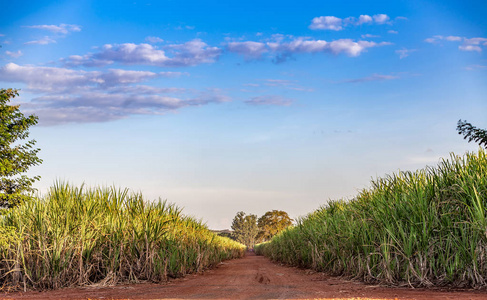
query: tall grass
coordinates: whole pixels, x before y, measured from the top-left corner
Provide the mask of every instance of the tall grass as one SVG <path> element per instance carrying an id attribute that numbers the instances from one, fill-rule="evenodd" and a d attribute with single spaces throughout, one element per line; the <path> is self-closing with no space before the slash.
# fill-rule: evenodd
<path id="1" fill-rule="evenodd" d="M 336 274 L 347 275 L 369 282 L 384 282 L 390 284 L 405 284 L 413 286 L 449 285 L 479 288 L 487 286 L 487 157 L 485 149 L 476 153 L 468 153 L 462 157 L 453 155 L 435 167 L 430 167 L 414 172 L 402 172 L 374 180 L 371 188 L 361 191 L 357 197 L 350 201 L 333 201 L 299 221 L 298 225 L 274 237 L 270 242 L 256 247 L 256 251 L 277 261 Z"/>
<path id="2" fill-rule="evenodd" d="M 146 281 L 159 282 L 171 277 L 176 277 L 203 270 L 224 260 L 244 256 L 244 246 L 229 239 L 220 237 L 214 234 L 198 221 L 182 215 L 180 209 L 164 201 L 152 203 L 145 202 L 141 194 L 132 194 L 125 190 L 110 188 L 85 189 L 73 187 L 63 183 L 56 183 L 47 195 L 26 203 L 9 211 L 0 217 L 0 283 L 3 288 L 32 287 L 38 289 L 47 289 L 78 285 Z"/>

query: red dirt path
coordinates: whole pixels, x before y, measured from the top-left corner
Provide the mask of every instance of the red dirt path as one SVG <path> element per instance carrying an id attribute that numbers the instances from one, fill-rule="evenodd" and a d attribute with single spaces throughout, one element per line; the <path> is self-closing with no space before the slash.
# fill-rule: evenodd
<path id="1" fill-rule="evenodd" d="M 399 288 L 390 288 L 379 286 L 373 286 L 329 276 L 305 270 L 278 265 L 261 256 L 256 256 L 252 253 L 248 253 L 246 257 L 242 259 L 233 260 L 222 263 L 216 268 L 197 275 L 191 275 L 162 284 L 147 283 L 109 287 L 97 287 L 69 288 L 53 291 L 0 294 L 0 298 L 7 299 L 151 299 L 396 299 L 473 299 L 478 300 L 487 298 L 487 291 L 451 290 L 434 290 Z"/>

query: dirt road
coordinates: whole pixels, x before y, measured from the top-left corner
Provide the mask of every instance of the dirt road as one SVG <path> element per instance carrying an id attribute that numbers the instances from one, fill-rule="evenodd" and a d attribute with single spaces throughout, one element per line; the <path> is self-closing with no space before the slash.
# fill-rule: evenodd
<path id="1" fill-rule="evenodd" d="M 112 287 L 93 287 L 64 289 L 55 291 L 18 293 L 0 296 L 7 299 L 172 299 L 319 299 L 456 299 L 487 299 L 487 291 L 450 291 L 397 288 L 389 288 L 377 286 L 372 286 L 295 268 L 287 267 L 272 263 L 266 258 L 249 253 L 245 258 L 224 262 L 214 269 L 198 275 L 192 275 L 163 284 L 148 284 L 124 285 Z"/>

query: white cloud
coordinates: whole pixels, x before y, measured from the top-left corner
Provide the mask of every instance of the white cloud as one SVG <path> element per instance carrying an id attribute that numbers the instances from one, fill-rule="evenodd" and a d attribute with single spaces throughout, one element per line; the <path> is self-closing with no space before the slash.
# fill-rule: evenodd
<path id="1" fill-rule="evenodd" d="M 61 60 L 68 66 L 72 66 L 81 65 L 89 67 L 107 65 L 117 63 L 132 65 L 148 65 L 164 67 L 192 66 L 204 63 L 212 63 L 221 55 L 221 49 L 209 46 L 197 38 L 183 44 L 175 44 L 163 46 L 164 50 L 159 49 L 152 45 L 143 43 L 139 44 L 128 43 L 122 44 L 107 44 L 102 47 L 99 52 L 89 54 L 82 56 L 71 56 L 67 59 Z"/>
<path id="2" fill-rule="evenodd" d="M 288 80 L 274 79 L 266 79 L 265 82 L 266 82 L 265 85 L 270 86 L 287 86 L 294 85 L 295 83 L 295 81 Z"/>
<path id="3" fill-rule="evenodd" d="M 378 43 L 367 41 L 361 41 L 355 42 L 350 39 L 340 39 L 342 40 L 337 40 L 329 43 L 329 48 L 332 53 L 336 54 L 345 53 L 350 56 L 354 57 L 359 55 L 368 48 L 376 47 L 380 46 L 389 45 L 392 43 L 384 42 Z"/>
<path id="4" fill-rule="evenodd" d="M 163 72 L 157 73 L 146 71 L 139 71 L 116 69 L 111 69 L 107 72 L 99 75 L 99 77 L 103 84 L 111 85 L 120 84 L 136 83 L 159 77 L 178 77 L 183 73 L 177 72 Z"/>
<path id="5" fill-rule="evenodd" d="M 342 30 L 342 19 L 338 18 L 334 16 L 319 16 L 321 17 L 316 17 L 312 19 L 312 22 L 309 28 L 315 30 L 332 30 L 337 31 Z"/>
<path id="6" fill-rule="evenodd" d="M 262 53 L 269 52 L 276 56 L 277 60 L 285 61 L 287 59 L 293 54 L 298 53 L 320 53 L 345 54 L 353 57 L 358 56 L 369 48 L 389 45 L 392 43 L 386 42 L 382 42 L 378 43 L 370 41 L 354 41 L 351 39 L 340 39 L 329 42 L 324 40 L 315 40 L 302 37 L 297 37 L 287 41 L 283 38 L 275 41 L 265 43 L 249 42 L 242 42 L 234 43 L 232 47 L 227 47 L 228 50 L 244 55 L 247 58 L 260 56 Z"/>
<path id="7" fill-rule="evenodd" d="M 482 48 L 480 46 L 470 45 L 460 45 L 458 48 L 463 51 L 473 51 L 482 52 Z"/>
<path id="8" fill-rule="evenodd" d="M 372 75 L 365 77 L 353 79 L 345 80 L 341 82 L 344 83 L 358 83 L 374 81 L 381 81 L 397 79 L 400 77 L 398 76 L 392 75 L 372 74 Z"/>
<path id="9" fill-rule="evenodd" d="M 26 45 L 31 45 L 36 44 L 41 45 L 45 45 L 53 43 L 56 43 L 56 41 L 47 36 L 44 36 L 44 37 L 38 40 L 35 40 L 24 43 Z"/>
<path id="10" fill-rule="evenodd" d="M 275 95 L 264 95 L 266 96 L 262 96 L 254 97 L 249 100 L 245 101 L 246 104 L 253 105 L 269 105 L 284 106 L 288 106 L 292 104 L 293 100 L 281 96 Z"/>
<path id="11" fill-rule="evenodd" d="M 364 34 L 360 36 L 362 37 L 360 38 L 380 38 L 380 36 L 378 35 L 368 34 Z"/>
<path id="12" fill-rule="evenodd" d="M 56 38 L 65 38 L 68 33 L 73 32 L 77 32 L 81 31 L 81 26 L 72 24 L 62 24 L 58 25 L 42 25 L 22 26 L 26 28 L 45 30 L 49 31 L 56 34 Z M 43 38 L 36 40 L 30 41 L 23 44 L 30 45 L 36 44 L 39 45 L 45 45 L 57 42 L 51 36 L 44 36 Z"/>
<path id="13" fill-rule="evenodd" d="M 257 58 L 261 57 L 262 54 L 268 51 L 265 44 L 260 42 L 247 41 L 245 42 L 231 42 L 227 44 L 227 47 L 228 51 L 240 54 L 247 58 Z"/>
<path id="14" fill-rule="evenodd" d="M 436 35 L 432 37 L 425 39 L 425 43 L 426 42 L 434 44 L 438 44 L 442 41 L 455 42 L 462 42 L 462 44 L 458 46 L 458 49 L 464 51 L 471 51 L 482 52 L 483 46 L 487 46 L 487 38 L 479 37 L 471 38 L 456 36 L 448 36 Z"/>
<path id="15" fill-rule="evenodd" d="M 205 92 L 199 95 L 185 99 L 181 98 L 158 95 L 146 95 L 138 93 L 126 94 L 128 93 L 107 93 L 99 91 L 88 91 L 75 94 L 49 95 L 33 99 L 30 103 L 26 103 L 21 106 L 28 111 L 31 111 L 40 117 L 40 123 L 44 125 L 54 125 L 68 123 L 79 123 L 104 122 L 126 118 L 133 115 L 162 115 L 168 112 L 177 110 L 185 107 L 206 105 L 212 103 L 223 103 L 231 99 L 214 91 Z"/>
<path id="16" fill-rule="evenodd" d="M 462 37 L 456 36 L 448 36 L 444 38 L 445 40 L 450 41 L 462 41 Z"/>
<path id="17" fill-rule="evenodd" d="M 132 115 L 149 114 L 158 115 L 189 106 L 197 106 L 230 101 L 231 99 L 223 94 L 220 90 L 214 89 L 199 92 L 178 88 L 161 88 L 143 85 L 132 85 L 159 77 L 177 76 L 181 74 L 177 72 L 165 72 L 157 73 L 146 71 L 111 69 L 107 71 L 91 71 L 73 70 L 64 68 L 25 66 L 21 66 L 11 63 L 0 68 L 0 81 L 20 83 L 26 84 L 29 91 L 38 95 L 29 102 L 23 103 L 22 107 L 29 113 L 34 113 L 40 117 L 40 124 L 49 125 L 74 122 L 104 122 L 128 117 Z M 178 94 L 178 96 L 172 96 L 168 94 Z"/>
<path id="18" fill-rule="evenodd" d="M 424 40 L 425 42 L 434 44 L 438 42 L 438 40 L 442 38 L 442 36 L 433 36 L 435 37 L 427 38 Z"/>
<path id="19" fill-rule="evenodd" d="M 411 54 L 410 53 L 417 51 L 416 49 L 411 49 L 401 48 L 403 49 L 396 50 L 395 53 L 398 54 L 400 59 L 402 59 L 407 57 Z"/>
<path id="20" fill-rule="evenodd" d="M 398 31 L 392 30 L 388 30 L 388 33 L 391 34 L 398 34 Z"/>
<path id="21" fill-rule="evenodd" d="M 162 43 L 164 40 L 158 37 L 153 36 L 149 36 L 145 38 L 146 41 L 153 44 L 158 43 Z"/>
<path id="22" fill-rule="evenodd" d="M 38 29 L 50 31 L 54 33 L 57 33 L 66 34 L 70 32 L 77 32 L 81 31 L 81 26 L 72 24 L 62 24 L 58 25 L 43 25 L 23 26 L 26 28 Z"/>
<path id="23" fill-rule="evenodd" d="M 181 30 L 185 29 L 190 30 L 194 30 L 195 28 L 195 26 L 185 25 L 187 26 L 178 26 L 174 28 L 177 30 Z"/>
<path id="24" fill-rule="evenodd" d="M 24 54 L 20 51 L 22 50 L 15 51 L 17 52 L 12 52 L 7 50 L 6 52 L 5 50 L 6 55 L 7 55 L 13 58 L 17 58 L 23 55 Z"/>
<path id="25" fill-rule="evenodd" d="M 367 15 L 360 15 L 358 19 L 358 20 L 357 24 L 360 25 L 366 23 L 371 23 L 373 22 L 373 18 L 371 16 Z"/>
<path id="26" fill-rule="evenodd" d="M 10 62 L 0 69 L 0 80 L 8 82 L 21 82 L 27 84 L 29 89 L 38 92 L 61 92 L 72 91 L 81 88 L 100 86 L 106 86 L 123 85 L 142 82 L 159 77 L 175 77 L 183 74 L 179 72 L 163 72 L 157 73 L 146 71 L 139 71 L 116 69 L 109 69 L 107 72 L 74 70 L 65 68 L 26 66 L 21 66 Z"/>
<path id="27" fill-rule="evenodd" d="M 293 90 L 310 92 L 314 90 L 313 89 L 299 85 L 298 81 L 294 80 L 272 79 L 265 79 L 264 78 L 263 83 L 259 84 L 255 83 L 249 83 L 243 84 L 243 86 L 250 87 L 270 87 L 274 88 L 275 87 L 281 89 L 286 89 Z M 255 92 L 255 90 L 244 90 L 251 92 L 251 91 Z"/>
<path id="28" fill-rule="evenodd" d="M 465 68 L 465 69 L 470 71 L 477 70 L 487 70 L 487 65 L 480 65 L 476 64 L 478 65 L 470 65 L 466 67 Z"/>
<path id="29" fill-rule="evenodd" d="M 389 21 L 390 19 L 390 17 L 388 15 L 384 14 L 378 14 L 373 16 L 374 21 L 378 24 L 383 24 Z"/>
<path id="30" fill-rule="evenodd" d="M 353 17 L 348 17 L 343 19 L 333 16 L 322 16 L 313 18 L 309 27 L 310 29 L 315 30 L 331 30 L 338 31 L 342 30 L 344 26 L 353 25 L 357 26 L 364 24 L 384 24 L 389 23 L 390 19 L 389 15 L 383 14 L 377 14 L 372 16 L 368 15 L 361 15 L 357 18 Z"/>
<path id="31" fill-rule="evenodd" d="M 78 71 L 61 68 L 47 67 L 22 66 L 12 63 L 8 63 L 0 69 L 0 80 L 7 82 L 19 82 L 27 84 L 29 89 L 37 91 L 50 92 L 68 90 L 73 87 L 100 83 L 99 72 L 92 72 Z"/>
<path id="32" fill-rule="evenodd" d="M 477 37 L 475 38 L 464 38 L 464 43 L 468 45 L 480 45 L 487 46 L 487 38 Z"/>

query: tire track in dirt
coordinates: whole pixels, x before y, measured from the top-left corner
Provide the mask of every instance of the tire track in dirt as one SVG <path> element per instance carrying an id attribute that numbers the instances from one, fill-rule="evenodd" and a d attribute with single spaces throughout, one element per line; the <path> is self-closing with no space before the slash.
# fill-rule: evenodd
<path id="1" fill-rule="evenodd" d="M 244 258 L 220 263 L 217 268 L 207 271 L 202 274 L 189 275 L 184 278 L 176 279 L 160 284 L 146 283 L 116 286 L 112 287 L 94 287 L 70 288 L 52 291 L 3 294 L 0 298 L 9 299 L 155 299 L 397 299 L 470 299 L 474 300 L 487 299 L 487 291 L 456 290 L 392 288 L 369 285 L 296 268 L 282 266 L 271 262 L 262 256 L 256 256 L 252 253 L 248 253 Z"/>

